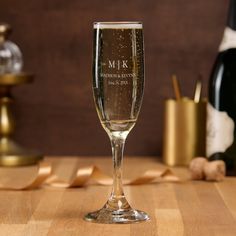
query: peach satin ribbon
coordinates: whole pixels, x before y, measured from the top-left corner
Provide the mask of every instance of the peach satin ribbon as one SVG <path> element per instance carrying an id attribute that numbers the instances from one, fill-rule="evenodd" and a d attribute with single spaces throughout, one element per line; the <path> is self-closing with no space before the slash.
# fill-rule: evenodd
<path id="1" fill-rule="evenodd" d="M 71 180 L 67 182 L 60 179 L 57 175 L 52 173 L 52 165 L 46 162 L 42 162 L 34 168 L 32 172 L 29 179 L 24 179 L 23 181 L 19 181 L 14 177 L 10 177 L 0 178 L 0 189 L 17 190 L 25 190 L 38 188 L 43 186 L 44 187 L 48 186 L 52 187 L 61 188 L 65 188 L 82 187 L 86 185 L 91 182 L 98 185 L 112 185 L 112 178 L 101 171 L 98 167 L 94 166 L 90 166 L 79 168 L 75 171 L 71 178 Z M 160 181 L 165 182 L 171 181 L 172 182 L 177 182 L 181 180 L 169 169 L 167 168 L 163 170 L 156 169 L 150 170 L 145 171 L 141 176 L 135 179 L 131 180 L 123 180 L 124 185 L 135 185 L 152 183 Z M 7 176 L 7 172 L 6 172 L 4 176 Z M 26 166 L 22 168 L 27 168 Z"/>

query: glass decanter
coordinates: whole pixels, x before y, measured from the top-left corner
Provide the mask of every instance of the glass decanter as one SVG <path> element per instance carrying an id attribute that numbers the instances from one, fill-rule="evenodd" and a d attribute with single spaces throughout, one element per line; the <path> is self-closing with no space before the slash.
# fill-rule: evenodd
<path id="1" fill-rule="evenodd" d="M 14 73 L 19 73 L 21 70 L 23 65 L 23 61 L 22 54 L 18 46 L 14 43 L 8 40 L 8 38 L 11 32 L 11 28 L 8 24 L 2 23 L 0 23 L 0 76 L 1 74 Z"/>

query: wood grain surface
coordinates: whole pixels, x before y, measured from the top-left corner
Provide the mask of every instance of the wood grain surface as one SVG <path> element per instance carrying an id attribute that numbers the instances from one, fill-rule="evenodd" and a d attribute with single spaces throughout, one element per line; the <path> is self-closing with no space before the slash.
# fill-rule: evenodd
<path id="1" fill-rule="evenodd" d="M 95 210 L 101 207 L 107 199 L 112 187 L 98 186 L 92 186 L 64 190 L 60 189 L 40 189 L 28 191 L 0 191 L 0 235 L 19 236 L 119 236 L 180 236 L 184 235 L 189 236 L 236 236 L 236 178 L 231 177 L 227 177 L 223 182 L 217 183 L 198 181 L 190 181 L 187 169 L 183 168 L 174 168 L 173 171 L 184 180 L 180 183 L 164 183 L 135 186 L 125 186 L 125 191 L 127 198 L 133 207 L 143 210 L 149 213 L 151 220 L 144 223 L 125 225 L 110 225 L 89 223 L 84 221 L 83 217 L 87 212 Z M 99 157 L 95 158 L 82 157 L 76 158 L 65 157 L 67 158 L 46 158 L 52 162 L 56 173 L 66 180 L 69 179 L 76 165 L 83 166 L 95 164 L 107 173 L 111 173 L 111 159 Z M 156 159 L 148 157 L 130 157 L 125 159 L 124 164 L 124 176 L 128 178 L 137 177 L 144 171 L 150 168 L 159 167 L 163 166 Z"/>
<path id="2" fill-rule="evenodd" d="M 17 118 L 17 139 L 27 147 L 36 148 L 49 155 L 110 155 L 110 150 L 108 138 L 99 123 L 93 102 L 91 85 L 92 77 L 92 22 L 97 21 L 117 21 L 138 20 L 143 21 L 144 25 L 146 64 L 146 84 L 143 104 L 138 122 L 129 137 L 126 153 L 130 155 L 160 155 L 162 144 L 163 100 L 169 97 L 173 97 L 170 75 L 175 72 L 180 79 L 183 95 L 192 97 L 196 79 L 202 74 L 204 85 L 204 95 L 206 95 L 209 74 L 217 53 L 217 49 L 221 40 L 227 16 L 228 0 L 145 0 L 84 0 L 42 0 L 38 1 L 22 0 L 0 0 L 0 21 L 5 21 L 11 24 L 14 29 L 11 39 L 21 47 L 24 55 L 25 69 L 36 74 L 36 81 L 32 84 L 15 88 L 13 92 L 17 100 L 15 107 Z"/>

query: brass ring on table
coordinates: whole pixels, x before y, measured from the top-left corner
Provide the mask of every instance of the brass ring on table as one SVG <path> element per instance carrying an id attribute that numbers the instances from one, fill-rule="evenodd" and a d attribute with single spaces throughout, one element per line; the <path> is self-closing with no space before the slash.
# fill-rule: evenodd
<path id="1" fill-rule="evenodd" d="M 43 156 L 35 153 L 36 154 L 32 154 L 18 155 L 20 154 L 12 155 L 0 155 L 0 166 L 10 167 L 23 166 L 32 165 L 36 164 L 41 160 L 43 159 Z"/>

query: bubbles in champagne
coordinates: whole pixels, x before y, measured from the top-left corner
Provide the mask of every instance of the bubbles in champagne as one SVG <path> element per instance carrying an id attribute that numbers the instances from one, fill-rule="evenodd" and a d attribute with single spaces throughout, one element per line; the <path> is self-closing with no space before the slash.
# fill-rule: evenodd
<path id="1" fill-rule="evenodd" d="M 94 52 L 93 75 L 93 84 L 94 96 L 98 114 L 101 121 L 104 126 L 111 131 L 121 130 L 122 131 L 129 130 L 134 126 L 139 112 L 142 100 L 144 85 L 144 72 L 143 49 L 143 40 L 142 29 L 139 27 L 134 27 L 130 26 L 129 28 L 100 28 L 98 27 L 94 29 Z"/>

